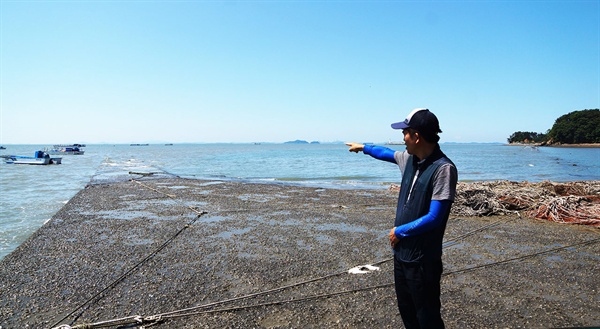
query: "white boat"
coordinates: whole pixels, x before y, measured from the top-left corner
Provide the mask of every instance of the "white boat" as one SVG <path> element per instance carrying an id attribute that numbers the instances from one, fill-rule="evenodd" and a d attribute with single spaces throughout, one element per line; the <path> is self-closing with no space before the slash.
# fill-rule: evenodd
<path id="1" fill-rule="evenodd" d="M 85 146 L 86 145 L 78 144 L 74 144 L 66 145 L 61 144 L 57 145 L 54 145 L 52 149 L 46 149 L 45 152 L 50 154 L 57 155 L 55 154 L 70 155 L 80 155 L 84 154 L 84 150 L 81 148 Z"/>
<path id="2" fill-rule="evenodd" d="M 387 145 L 403 145 L 405 144 L 404 141 L 395 141 L 389 140 L 389 141 L 384 144 Z"/>
<path id="3" fill-rule="evenodd" d="M 7 155 L 2 155 L 2 156 L 7 164 L 21 164 L 40 165 L 57 164 L 61 164 L 63 158 L 57 157 L 50 157 L 50 155 L 42 151 L 36 151 L 35 156 L 31 157 L 27 156 Z"/>

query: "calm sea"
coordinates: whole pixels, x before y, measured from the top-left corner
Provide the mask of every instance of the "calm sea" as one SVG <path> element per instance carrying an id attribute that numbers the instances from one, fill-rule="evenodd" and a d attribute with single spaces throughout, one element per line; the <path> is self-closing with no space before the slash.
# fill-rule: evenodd
<path id="1" fill-rule="evenodd" d="M 40 166 L 0 164 L 0 260 L 7 255 L 49 219 L 71 198 L 87 184 L 91 182 L 121 180 L 130 178 L 129 171 L 152 172 L 162 171 L 187 178 L 256 181 L 336 188 L 365 189 L 384 189 L 400 180 L 399 170 L 393 164 L 377 161 L 368 156 L 348 152 L 344 144 L 264 144 L 188 144 L 136 146 L 124 145 L 87 145 L 84 155 L 64 155 L 61 165 Z M 464 144 L 444 143 L 441 149 L 457 164 L 460 181 L 506 180 L 534 182 L 548 180 L 561 182 L 583 180 L 600 180 L 600 148 L 536 148 L 498 144 Z M 7 145 L 7 150 L 0 150 L 0 154 L 31 155 L 49 145 Z M 391 148 L 402 150 L 404 146 L 394 144 Z"/>

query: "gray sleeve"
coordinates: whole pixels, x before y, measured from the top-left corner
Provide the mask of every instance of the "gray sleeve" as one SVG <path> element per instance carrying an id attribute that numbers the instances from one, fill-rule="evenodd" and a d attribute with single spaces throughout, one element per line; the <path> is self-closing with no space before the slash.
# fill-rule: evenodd
<path id="1" fill-rule="evenodd" d="M 406 165 L 407 162 L 410 156 L 406 150 L 404 151 L 397 151 L 394 153 L 394 157 L 396 162 L 400 168 L 401 172 L 404 173 Z"/>
<path id="2" fill-rule="evenodd" d="M 433 189 L 432 200 L 436 200 L 440 201 L 447 200 L 454 201 L 456 194 L 456 188 L 458 177 L 457 170 L 455 166 L 450 163 L 447 163 L 440 166 L 434 175 Z"/>

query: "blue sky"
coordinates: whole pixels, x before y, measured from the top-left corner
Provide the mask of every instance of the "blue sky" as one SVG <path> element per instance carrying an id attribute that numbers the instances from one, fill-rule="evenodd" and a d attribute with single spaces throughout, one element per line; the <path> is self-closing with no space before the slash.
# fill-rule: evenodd
<path id="1" fill-rule="evenodd" d="M 106 1 L 1 1 L 0 98 L 0 144 L 187 142 L 283 142 L 288 140 L 381 142 L 401 139 L 401 133 L 390 128 L 390 123 L 402 120 L 413 108 L 428 107 L 440 118 L 442 142 L 503 142 L 514 131 L 546 132 L 558 117 L 569 112 L 600 107 L 600 1 Z"/>

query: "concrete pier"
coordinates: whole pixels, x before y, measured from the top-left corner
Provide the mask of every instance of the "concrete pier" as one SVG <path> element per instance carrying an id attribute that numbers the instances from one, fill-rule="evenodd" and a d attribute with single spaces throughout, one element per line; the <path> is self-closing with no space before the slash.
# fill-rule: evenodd
<path id="1" fill-rule="evenodd" d="M 91 184 L 81 191 L 27 241 L 0 262 L 0 328 L 49 328 L 61 325 L 74 327 L 137 316 L 148 325 L 161 315 L 154 328 L 401 328 L 402 323 L 396 307 L 391 257 L 387 236 L 393 222 L 397 194 L 383 190 L 340 190 L 285 185 L 149 177 L 131 181 Z M 445 275 L 442 282 L 443 316 L 448 328 L 532 328 L 600 326 L 600 243 L 576 244 L 600 238 L 600 229 L 522 219 L 516 217 L 450 218 L 445 240 L 450 242 L 444 250 Z M 574 247 L 473 270 L 461 271 L 468 268 L 515 258 L 570 245 Z M 361 274 L 347 274 L 349 268 L 374 263 L 380 269 Z"/>

